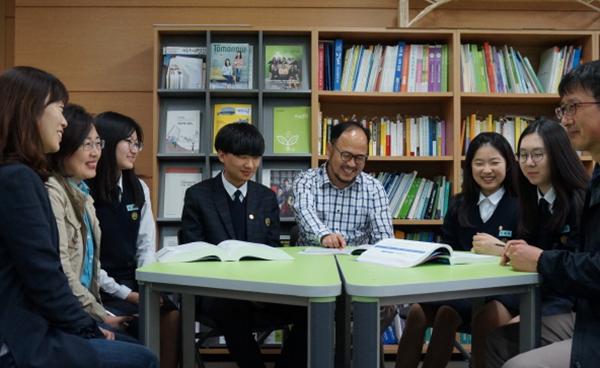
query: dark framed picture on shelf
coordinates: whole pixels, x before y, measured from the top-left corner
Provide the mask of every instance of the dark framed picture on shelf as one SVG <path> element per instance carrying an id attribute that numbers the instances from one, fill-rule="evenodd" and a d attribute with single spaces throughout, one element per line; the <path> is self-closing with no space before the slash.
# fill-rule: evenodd
<path id="1" fill-rule="evenodd" d="M 262 183 L 273 191 L 276 195 L 276 196 L 280 211 L 280 219 L 288 218 L 286 219 L 294 218 L 294 214 L 292 208 L 292 203 L 293 199 L 292 192 L 292 184 L 297 174 L 303 170 L 295 169 L 263 169 L 262 174 Z"/>
<path id="2" fill-rule="evenodd" d="M 303 74 L 302 76 L 304 53 L 304 45 L 265 45 L 265 89 L 284 90 L 292 90 L 301 88 Z"/>
<path id="3" fill-rule="evenodd" d="M 164 149 L 165 153 L 199 153 L 200 139 L 200 124 L 201 112 L 198 110 L 168 110 L 166 116 L 166 123 Z"/>
<path id="4" fill-rule="evenodd" d="M 253 46 L 246 43 L 212 43 L 211 49 L 210 89 L 252 89 L 252 80 Z"/>

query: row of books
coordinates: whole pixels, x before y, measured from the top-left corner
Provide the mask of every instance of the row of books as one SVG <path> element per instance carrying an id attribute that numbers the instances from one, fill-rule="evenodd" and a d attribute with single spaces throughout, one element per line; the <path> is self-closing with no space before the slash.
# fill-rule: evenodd
<path id="1" fill-rule="evenodd" d="M 466 92 L 489 93 L 556 93 L 561 77 L 580 63 L 581 53 L 581 47 L 565 46 L 561 48 L 553 47 L 543 52 L 540 59 L 539 67 L 536 73 L 528 57 L 522 56 L 520 52 L 511 46 L 495 46 L 485 42 L 481 44 L 461 44 L 461 76 L 462 90 Z"/>
<path id="2" fill-rule="evenodd" d="M 373 175 L 380 181 L 384 187 L 388 196 L 392 217 L 398 219 L 440 219 L 444 217 L 447 211 L 451 193 L 451 182 L 444 176 L 436 176 L 432 180 L 422 177 L 417 177 L 417 170 L 410 173 L 395 173 L 383 172 Z"/>
<path id="3" fill-rule="evenodd" d="M 299 153 L 310 153 L 310 106 L 275 106 L 273 110 L 273 152 L 282 154 Z M 201 110 L 169 110 L 166 114 L 166 125 L 164 141 L 164 153 L 200 153 L 200 132 Z M 217 133 L 223 126 L 233 123 L 252 123 L 252 104 L 214 104 L 213 131 L 213 140 Z"/>
<path id="4" fill-rule="evenodd" d="M 253 45 L 246 43 L 211 43 L 210 48 L 210 89 L 253 89 Z M 167 89 L 205 89 L 206 62 L 207 48 L 203 46 L 194 47 L 176 46 L 166 46 L 162 48 L 163 56 L 163 86 Z M 264 81 L 266 89 L 280 90 L 285 89 L 299 89 L 302 83 L 304 55 L 304 45 L 265 45 Z"/>
<path id="5" fill-rule="evenodd" d="M 394 117 L 376 117 L 368 118 L 364 117 L 359 120 L 364 127 L 369 130 L 371 137 L 368 155 L 373 156 L 442 156 L 446 154 L 446 122 L 438 117 L 430 116 L 420 116 L 414 117 L 398 114 Z M 327 145 L 332 127 L 345 118 L 339 119 L 331 117 L 323 117 L 320 112 L 318 127 L 319 153 L 323 155 L 327 154 Z"/>
<path id="6" fill-rule="evenodd" d="M 491 113 L 485 116 L 477 116 L 477 114 L 471 114 L 463 120 L 461 128 L 461 134 L 463 153 L 465 155 L 471 141 L 480 133 L 485 132 L 495 132 L 504 136 L 510 144 L 513 151 L 516 151 L 517 144 L 523 130 L 536 119 L 530 116 L 503 115 L 494 117 Z"/>
<path id="7" fill-rule="evenodd" d="M 409 44 L 404 42 L 399 42 L 395 45 L 351 45 L 344 50 L 344 42 L 341 38 L 332 41 L 324 40 L 319 42 L 318 84 L 320 90 L 371 92 L 375 91 L 384 92 L 445 92 L 448 88 L 448 45 Z"/>

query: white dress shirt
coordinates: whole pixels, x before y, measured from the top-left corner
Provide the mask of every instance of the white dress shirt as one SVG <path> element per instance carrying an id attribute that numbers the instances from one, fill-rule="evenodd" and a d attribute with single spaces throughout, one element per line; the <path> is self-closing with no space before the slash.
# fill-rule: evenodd
<path id="1" fill-rule="evenodd" d="M 556 198 L 556 194 L 553 188 L 552 186 L 545 194 L 542 194 L 538 187 L 537 193 L 538 197 L 538 203 L 543 198 L 548 202 L 549 206 L 549 210 L 552 215 L 553 211 L 553 204 Z"/>
<path id="2" fill-rule="evenodd" d="M 506 190 L 501 186 L 497 191 L 493 193 L 489 196 L 486 196 L 482 193 L 480 193 L 479 200 L 477 204 L 479 208 L 479 212 L 483 223 L 487 222 L 491 217 L 496 209 L 498 204 L 502 198 Z"/>
<path id="3" fill-rule="evenodd" d="M 145 201 L 140 214 L 140 225 L 136 245 L 137 249 L 136 254 L 137 266 L 141 267 L 145 265 L 156 261 L 155 255 L 156 249 L 156 227 L 154 217 L 151 208 L 151 204 L 149 188 L 144 181 L 140 180 L 142 187 Z M 131 289 L 124 285 L 119 284 L 103 270 L 101 269 L 98 276 L 101 289 L 108 294 L 124 299 L 131 293 Z M 121 193 L 123 188 L 121 176 L 117 184 Z"/>
<path id="4" fill-rule="evenodd" d="M 236 199 L 235 198 L 235 193 L 238 189 L 241 192 L 240 201 L 244 202 L 243 201 L 247 194 L 247 189 L 248 185 L 246 181 L 242 186 L 238 188 L 234 186 L 234 185 L 227 181 L 223 173 L 221 175 L 223 184 L 226 191 L 232 200 Z"/>

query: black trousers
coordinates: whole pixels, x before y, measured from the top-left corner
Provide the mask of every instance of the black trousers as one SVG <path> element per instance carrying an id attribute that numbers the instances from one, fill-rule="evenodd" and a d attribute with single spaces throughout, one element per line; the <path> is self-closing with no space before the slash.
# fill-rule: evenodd
<path id="1" fill-rule="evenodd" d="M 293 306 L 269 303 L 259 303 L 221 298 L 203 297 L 197 297 L 197 312 L 198 319 L 217 328 L 223 333 L 230 353 L 240 368 L 265 368 L 258 345 L 254 338 L 253 333 L 256 329 L 281 326 L 289 324 L 293 325 L 290 333 L 285 340 L 281 356 L 277 362 L 276 367 L 307 368 L 307 307 Z"/>

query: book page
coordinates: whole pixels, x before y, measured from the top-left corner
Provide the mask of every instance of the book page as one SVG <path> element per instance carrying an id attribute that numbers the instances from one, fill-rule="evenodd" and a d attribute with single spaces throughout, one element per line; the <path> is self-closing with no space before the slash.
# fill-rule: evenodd
<path id="1" fill-rule="evenodd" d="M 220 242 L 218 246 L 226 250 L 227 260 L 234 261 L 249 258 L 269 260 L 293 260 L 293 258 L 287 253 L 280 249 L 263 244 L 248 242 L 237 240 L 228 240 Z"/>
<path id="2" fill-rule="evenodd" d="M 357 261 L 375 263 L 404 268 L 411 267 L 445 255 L 452 255 L 452 248 L 446 244 L 398 239 L 383 239 L 374 245 L 357 258 Z"/>
<path id="3" fill-rule="evenodd" d="M 158 261 L 163 263 L 180 262 L 188 262 L 204 260 L 223 260 L 227 258 L 226 251 L 212 244 L 200 241 L 174 246 L 165 246 L 155 254 Z"/>
<path id="4" fill-rule="evenodd" d="M 459 264 L 489 263 L 495 263 L 500 264 L 500 257 L 498 256 L 492 255 L 478 254 L 470 252 L 462 251 L 455 251 L 450 258 L 450 264 L 454 265 Z"/>
<path id="5" fill-rule="evenodd" d="M 344 254 L 347 255 L 359 255 L 371 247 L 373 245 L 361 245 L 359 246 L 348 246 L 344 248 L 337 248 L 315 247 L 307 247 L 299 254 L 316 255 Z"/>

